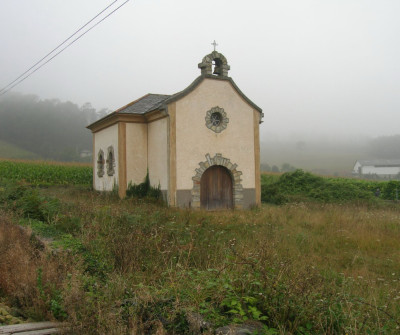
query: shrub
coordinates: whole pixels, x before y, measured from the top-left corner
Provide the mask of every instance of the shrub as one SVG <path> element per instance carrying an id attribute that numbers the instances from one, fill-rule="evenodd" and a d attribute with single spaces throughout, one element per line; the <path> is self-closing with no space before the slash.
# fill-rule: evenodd
<path id="1" fill-rule="evenodd" d="M 370 183 L 348 179 L 332 178 L 323 178 L 301 170 L 282 174 L 277 181 L 272 182 L 263 178 L 262 188 L 261 193 L 262 201 L 279 205 L 290 201 L 307 200 L 311 200 L 325 202 L 338 202 L 360 200 L 368 200 L 373 199 L 373 192 L 376 188 L 376 182 Z"/>
<path id="2" fill-rule="evenodd" d="M 398 200 L 400 189 L 400 181 L 390 181 L 383 187 L 382 192 L 382 194 L 381 195 L 383 199 L 388 200 Z"/>
<path id="3" fill-rule="evenodd" d="M 38 220 L 48 223 L 51 223 L 58 213 L 60 208 L 60 204 L 59 200 L 54 198 L 44 197 L 40 195 L 37 189 L 27 189 L 23 195 L 17 200 L 16 205 L 22 211 L 23 215 L 27 218 Z"/>
<path id="4" fill-rule="evenodd" d="M 18 183 L 14 183 L 2 179 L 0 182 L 0 205 L 7 208 L 21 211 L 22 215 L 26 218 L 42 221 L 47 223 L 51 223 L 59 213 L 60 209 L 60 202 L 58 199 L 42 196 L 38 189 L 30 187 L 20 182 Z"/>
<path id="5" fill-rule="evenodd" d="M 156 187 L 151 186 L 148 170 L 147 173 L 143 183 L 136 185 L 138 184 L 133 184 L 130 182 L 127 189 L 126 194 L 127 197 L 134 197 L 141 198 L 148 197 L 156 199 L 161 199 L 162 195 L 161 189 L 159 184 L 158 187 Z"/>

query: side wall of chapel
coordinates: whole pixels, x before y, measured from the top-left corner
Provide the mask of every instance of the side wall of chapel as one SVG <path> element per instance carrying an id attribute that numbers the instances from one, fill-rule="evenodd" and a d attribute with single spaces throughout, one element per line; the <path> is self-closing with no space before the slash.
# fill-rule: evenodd
<path id="1" fill-rule="evenodd" d="M 165 116 L 164 118 L 151 122 L 147 124 L 148 130 L 148 162 L 149 176 L 152 186 L 158 187 L 159 185 L 165 196 L 168 188 L 168 144 L 168 120 Z"/>
<path id="2" fill-rule="evenodd" d="M 133 184 L 139 184 L 143 182 L 147 173 L 147 168 L 148 162 L 147 158 L 148 154 L 148 145 L 147 141 L 148 137 L 148 133 L 147 124 L 143 123 L 126 123 L 126 171 L 127 179 L 126 177 L 127 186 L 130 182 Z"/>

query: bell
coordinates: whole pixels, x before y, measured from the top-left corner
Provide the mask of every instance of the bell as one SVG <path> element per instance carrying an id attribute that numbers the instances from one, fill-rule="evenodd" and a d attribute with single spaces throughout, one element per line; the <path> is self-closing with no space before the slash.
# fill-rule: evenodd
<path id="1" fill-rule="evenodd" d="M 221 74 L 221 69 L 220 67 L 216 65 L 214 68 L 213 74 L 216 75 L 221 75 L 222 73 Z"/>

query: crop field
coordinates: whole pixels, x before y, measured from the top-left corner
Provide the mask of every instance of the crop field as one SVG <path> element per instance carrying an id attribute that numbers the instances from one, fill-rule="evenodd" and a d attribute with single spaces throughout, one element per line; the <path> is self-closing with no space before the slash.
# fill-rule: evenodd
<path id="1" fill-rule="evenodd" d="M 356 180 L 322 180 L 301 170 L 290 174 L 263 176 L 263 195 L 268 202 L 253 210 L 208 212 L 169 208 L 155 199 L 118 198 L 113 194 L 101 194 L 84 187 L 62 184 L 42 187 L 12 180 L 0 180 L 0 303 L 7 307 L 12 320 L 53 320 L 66 321 L 71 328 L 67 334 L 212 334 L 221 327 L 236 324 L 253 325 L 256 329 L 253 334 L 290 334 L 301 335 L 334 334 L 400 334 L 400 207 L 398 202 L 384 198 L 386 188 L 396 189 L 397 184 L 371 184 Z M 378 198 L 374 193 L 377 185 L 383 191 Z"/>
<path id="2" fill-rule="evenodd" d="M 90 164 L 68 163 L 60 163 L 54 162 L 5 160 L 0 160 L 0 177 L 11 180 L 22 181 L 35 185 L 91 185 L 92 181 L 92 168 Z"/>

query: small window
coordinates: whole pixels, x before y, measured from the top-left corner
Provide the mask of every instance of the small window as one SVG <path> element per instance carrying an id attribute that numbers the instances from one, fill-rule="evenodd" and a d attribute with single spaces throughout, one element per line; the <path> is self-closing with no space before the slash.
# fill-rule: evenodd
<path id="1" fill-rule="evenodd" d="M 100 149 L 98 153 L 97 166 L 97 174 L 99 178 L 103 177 L 104 173 L 104 154 L 103 150 Z"/>
<path id="2" fill-rule="evenodd" d="M 206 113 L 205 119 L 207 128 L 208 128 L 217 133 L 219 133 L 223 131 L 227 126 L 229 122 L 229 118 L 226 117 L 227 115 L 223 108 L 217 106 L 212 108 L 208 111 Z"/>
<path id="3" fill-rule="evenodd" d="M 115 171 L 114 169 L 115 163 L 115 161 L 114 150 L 112 146 L 109 146 L 107 152 L 107 161 L 106 159 L 107 167 L 107 175 L 110 176 L 114 175 Z"/>

